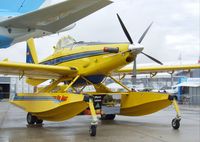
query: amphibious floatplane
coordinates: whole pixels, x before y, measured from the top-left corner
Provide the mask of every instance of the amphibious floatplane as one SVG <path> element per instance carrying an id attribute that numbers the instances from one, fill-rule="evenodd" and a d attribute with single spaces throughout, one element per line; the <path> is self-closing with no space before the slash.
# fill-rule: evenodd
<path id="1" fill-rule="evenodd" d="M 133 116 L 140 116 L 150 114 L 160 110 L 172 104 L 173 104 L 177 113 L 176 117 L 172 120 L 172 125 L 174 129 L 178 129 L 180 124 L 181 119 L 179 109 L 176 101 L 176 97 L 164 93 L 142 92 L 137 92 L 133 89 L 127 87 L 114 77 L 111 75 L 116 71 L 135 60 L 138 54 L 142 53 L 156 62 L 162 63 L 152 57 L 142 52 L 143 48 L 140 44 L 150 27 L 150 25 L 142 36 L 137 44 L 133 44 L 132 40 L 119 16 L 118 17 L 120 22 L 131 44 L 125 43 L 117 43 L 113 44 L 107 43 L 96 43 L 76 42 L 71 38 L 64 38 L 60 40 L 55 48 L 55 52 L 51 56 L 40 62 L 38 62 L 33 39 L 29 39 L 27 42 L 27 63 L 20 63 L 5 61 L 0 62 L 0 74 L 7 74 L 18 75 L 27 77 L 27 83 L 36 86 L 48 80 L 52 80 L 50 84 L 37 90 L 37 92 L 27 94 L 25 93 L 17 94 L 10 99 L 11 103 L 23 109 L 27 112 L 27 120 L 28 124 L 39 124 L 43 123 L 43 120 L 54 121 L 63 121 L 73 117 L 79 114 L 87 113 L 91 114 L 92 118 L 90 129 L 90 136 L 96 136 L 96 129 L 98 121 L 97 118 L 97 113 L 100 113 L 102 121 L 108 119 L 113 120 L 116 114 L 118 115 Z M 127 91 L 123 92 L 114 92 L 107 88 L 103 83 L 106 77 L 110 78 L 123 87 Z M 84 88 L 90 85 L 94 86 L 95 91 L 89 92 L 84 91 Z M 97 109 L 100 111 L 95 111 Z"/>

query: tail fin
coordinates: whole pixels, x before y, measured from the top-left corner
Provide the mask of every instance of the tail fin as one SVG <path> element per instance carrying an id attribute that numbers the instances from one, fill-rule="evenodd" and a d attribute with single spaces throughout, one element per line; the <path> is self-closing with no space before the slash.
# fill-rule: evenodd
<path id="1" fill-rule="evenodd" d="M 38 59 L 35 48 L 34 39 L 33 38 L 29 38 L 31 39 L 27 40 L 27 44 L 26 57 L 26 63 L 30 63 L 37 64 L 38 63 Z"/>

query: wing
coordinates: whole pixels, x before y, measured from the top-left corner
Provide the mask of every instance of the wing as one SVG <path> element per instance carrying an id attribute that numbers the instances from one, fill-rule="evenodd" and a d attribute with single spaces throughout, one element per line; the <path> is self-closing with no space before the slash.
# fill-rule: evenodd
<path id="1" fill-rule="evenodd" d="M 187 70 L 196 69 L 200 69 L 200 64 L 193 64 L 189 65 L 174 65 L 170 66 L 172 65 L 168 66 L 166 65 L 158 66 L 142 67 L 138 67 L 137 69 L 137 73 L 140 74 L 156 73 L 167 72 L 173 72 L 179 70 Z M 132 68 L 122 68 L 114 72 L 119 73 L 128 73 L 126 74 L 132 73 Z"/>
<path id="2" fill-rule="evenodd" d="M 54 33 L 68 26 L 84 17 L 85 17 L 94 12 L 104 7 L 112 2 L 108 0 L 66 0 L 66 1 L 41 9 L 38 10 L 24 15 L 12 18 L 8 20 L 0 22 L 0 26 L 9 27 L 20 28 L 25 29 L 23 28 L 32 29 L 37 29 L 44 30 L 50 32 L 54 32 Z"/>
<path id="3" fill-rule="evenodd" d="M 0 62 L 0 74 L 9 75 L 15 75 L 26 76 L 30 78 L 39 79 L 55 79 L 59 78 L 63 76 L 70 76 L 72 77 L 76 75 L 77 73 L 77 69 L 72 67 L 55 66 L 49 65 L 34 64 L 22 63 L 18 63 L 5 61 L 1 61 L 3 62 Z"/>

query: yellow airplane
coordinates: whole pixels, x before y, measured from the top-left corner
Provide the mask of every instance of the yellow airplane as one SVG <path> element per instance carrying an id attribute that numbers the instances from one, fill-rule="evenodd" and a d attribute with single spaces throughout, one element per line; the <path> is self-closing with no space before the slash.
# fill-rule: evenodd
<path id="1" fill-rule="evenodd" d="M 142 116 L 156 112 L 172 104 L 174 105 L 177 115 L 172 121 L 172 126 L 174 129 L 178 129 L 180 125 L 180 120 L 181 120 L 179 108 L 176 99 L 176 97 L 166 93 L 144 92 L 137 92 L 133 89 L 131 90 L 114 77 L 111 75 L 114 73 L 119 72 L 121 68 L 134 61 L 138 54 L 142 53 L 156 62 L 161 63 L 161 62 L 142 52 L 143 48 L 140 44 L 150 27 L 147 28 L 137 44 L 133 43 L 131 38 L 120 17 L 117 15 L 121 25 L 130 42 L 131 43 L 96 43 L 76 42 L 71 38 L 64 38 L 60 40 L 55 48 L 55 52 L 50 56 L 40 62 L 38 60 L 33 39 L 29 39 L 27 42 L 27 63 L 23 63 L 11 62 L 7 60 L 0 62 L 0 73 L 6 75 L 20 75 L 20 77 L 27 76 L 27 83 L 36 86 L 48 80 L 52 80 L 48 85 L 39 89 L 34 93 L 20 93 L 10 97 L 10 102 L 13 104 L 27 112 L 27 123 L 31 125 L 42 124 L 43 120 L 52 121 L 64 121 L 84 112 L 88 112 L 91 114 L 92 118 L 90 129 L 90 135 L 95 136 L 98 122 L 97 113 L 101 113 L 101 120 L 113 120 L 116 114 L 118 115 L 133 116 Z M 124 92 L 113 92 L 104 85 L 103 82 L 107 76 L 127 90 Z M 84 88 L 90 85 L 94 86 L 95 91 L 86 92 Z M 95 107 L 101 110 L 99 111 L 95 111 Z M 185 69 L 191 68 L 191 66 L 186 66 Z M 200 65 L 193 67 L 196 68 L 200 68 Z M 162 67 L 163 71 L 165 68 L 163 65 Z M 117 95 L 120 98 L 116 98 Z M 117 111 L 112 111 L 117 109 Z"/>

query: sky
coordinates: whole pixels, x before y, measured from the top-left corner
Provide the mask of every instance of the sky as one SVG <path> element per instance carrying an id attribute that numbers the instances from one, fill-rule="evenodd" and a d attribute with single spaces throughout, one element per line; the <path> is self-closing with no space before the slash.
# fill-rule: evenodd
<path id="1" fill-rule="evenodd" d="M 67 35 L 70 35 L 78 41 L 91 41 L 114 42 L 128 42 L 123 32 L 117 19 L 116 12 L 120 15 L 134 41 L 136 43 L 149 24 L 153 21 L 154 23 L 141 44 L 144 45 L 144 52 L 164 62 L 174 62 L 179 63 L 190 61 L 197 63 L 200 55 L 200 16 L 200 4 L 199 0 L 125 0 L 114 0 L 114 3 L 78 21 L 75 28 L 69 31 L 45 37 L 35 39 L 37 53 L 38 51 L 39 60 L 43 59 L 53 53 L 53 47 L 60 38 Z M 0 60 L 7 58 L 12 61 L 25 61 L 25 52 L 26 46 L 25 42 L 21 42 L 7 49 L 0 49 Z M 149 63 L 153 62 L 143 55 L 138 55 L 137 62 L 140 64 Z M 34 3 L 41 0 L 28 0 Z M 11 9 L 17 9 L 16 7 Z"/>
<path id="2" fill-rule="evenodd" d="M 2 8 L 4 10 L 8 10 L 10 11 L 23 13 L 27 12 L 31 10 L 33 10 L 39 7 L 44 1 L 45 0 L 4 0 L 0 2 L 0 12 Z"/>

